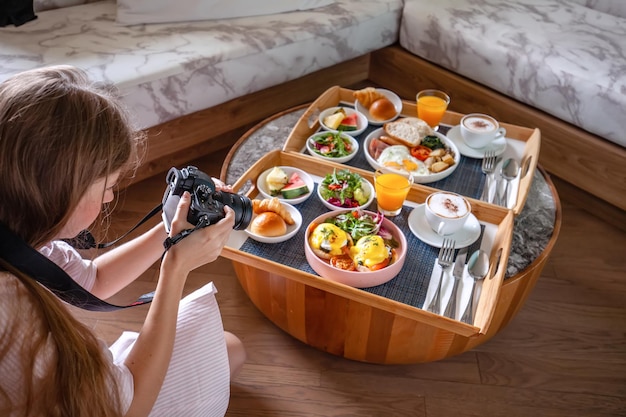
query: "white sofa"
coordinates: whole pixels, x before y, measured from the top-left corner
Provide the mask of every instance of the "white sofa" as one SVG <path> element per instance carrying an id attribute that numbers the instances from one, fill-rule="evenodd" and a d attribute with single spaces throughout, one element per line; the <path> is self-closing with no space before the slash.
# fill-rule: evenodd
<path id="1" fill-rule="evenodd" d="M 404 99 L 413 99 L 419 89 L 436 86 L 452 94 L 450 109 L 465 113 L 475 111 L 488 112 L 504 122 L 540 128 L 542 133 L 541 164 L 551 173 L 625 212 L 626 206 L 626 2 L 615 0 L 341 0 L 309 10 L 239 18 L 123 26 L 116 21 L 118 4 L 113 0 L 35 0 L 38 19 L 18 27 L 0 28 L 0 80 L 25 69 L 60 63 L 74 64 L 86 69 L 97 79 L 117 84 L 141 127 L 149 128 L 150 142 L 145 166 L 138 179 L 233 143 L 236 138 L 223 135 L 296 104 L 312 100 L 331 85 L 347 85 L 370 81 L 395 91 Z M 144 3 L 159 4 L 161 0 L 119 0 L 120 4 Z"/>
<path id="2" fill-rule="evenodd" d="M 590 194 L 610 203 L 619 210 L 600 214 L 610 219 L 616 215 L 626 224 L 626 69 L 626 2 L 619 0 L 438 0 L 405 0 L 398 46 L 374 52 L 369 77 L 406 97 L 412 97 L 419 89 L 436 86 L 446 90 L 451 96 L 450 108 L 463 113 L 478 111 L 489 113 L 504 122 L 540 128 L 542 136 L 540 162 L 550 173 L 586 192 L 581 197 L 588 208 L 595 210 L 587 198 Z"/>
<path id="3" fill-rule="evenodd" d="M 136 179 L 141 179 L 170 166 L 233 143 L 236 138 L 223 136 L 234 128 L 241 128 L 288 107 L 312 100 L 330 86 L 364 80 L 367 76 L 368 53 L 397 42 L 403 0 L 351 0 L 321 1 L 332 4 L 307 10 L 227 19 L 193 20 L 170 23 L 123 25 L 117 21 L 118 3 L 114 0 L 35 0 L 36 19 L 18 27 L 10 26 L 0 28 L 0 81 L 20 71 L 53 64 L 71 64 L 84 68 L 96 79 L 117 85 L 126 103 L 137 117 L 137 126 L 151 129 L 146 163 Z M 282 3 L 314 4 L 320 0 L 288 0 Z M 245 1 L 258 8 L 262 3 L 237 0 L 239 4 Z M 120 5 L 130 2 L 120 0 Z"/>

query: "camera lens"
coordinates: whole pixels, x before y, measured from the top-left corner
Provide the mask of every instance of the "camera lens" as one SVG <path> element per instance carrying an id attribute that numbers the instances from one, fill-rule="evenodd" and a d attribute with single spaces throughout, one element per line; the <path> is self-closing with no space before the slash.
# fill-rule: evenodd
<path id="1" fill-rule="evenodd" d="M 223 192 L 217 191 L 213 196 L 215 200 L 219 201 L 233 209 L 235 213 L 235 220 L 233 230 L 242 230 L 247 228 L 252 218 L 253 209 L 251 200 L 245 196 L 233 193 Z"/>

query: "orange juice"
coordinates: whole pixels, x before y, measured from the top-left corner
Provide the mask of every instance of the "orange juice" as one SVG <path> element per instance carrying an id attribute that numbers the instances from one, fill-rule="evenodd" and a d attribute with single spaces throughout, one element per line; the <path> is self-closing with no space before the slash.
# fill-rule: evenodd
<path id="1" fill-rule="evenodd" d="M 425 121 L 430 126 L 434 128 L 438 126 L 447 108 L 449 101 L 449 97 L 443 92 L 436 90 L 424 90 L 417 94 L 417 117 Z"/>
<path id="2" fill-rule="evenodd" d="M 399 174 L 391 173 L 383 173 L 377 170 L 375 177 L 375 185 L 378 208 L 383 214 L 391 216 L 399 214 L 406 198 L 412 183 L 411 179 Z"/>

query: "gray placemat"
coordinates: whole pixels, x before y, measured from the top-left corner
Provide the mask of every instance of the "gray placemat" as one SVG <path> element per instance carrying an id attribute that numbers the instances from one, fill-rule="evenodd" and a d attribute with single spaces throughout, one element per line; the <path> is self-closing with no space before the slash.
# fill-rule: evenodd
<path id="1" fill-rule="evenodd" d="M 362 289 L 368 292 L 418 308 L 422 308 L 426 295 L 433 268 L 439 249 L 431 246 L 423 242 L 412 233 L 408 225 L 408 218 L 413 208 L 405 205 L 398 216 L 389 219 L 400 228 L 407 239 L 408 250 L 404 266 L 398 275 L 387 283 L 378 286 Z M 327 212 L 327 208 L 318 200 L 315 189 L 311 197 L 304 202 L 295 206 L 301 212 L 303 220 L 302 227 L 295 236 L 285 242 L 274 244 L 261 243 L 249 238 L 245 241 L 240 250 L 317 276 L 315 271 L 309 266 L 304 253 L 305 232 L 308 224 L 322 213 Z M 481 225 L 481 237 L 469 247 L 469 254 L 479 248 L 484 226 Z M 367 210 L 376 211 L 376 200 Z"/>

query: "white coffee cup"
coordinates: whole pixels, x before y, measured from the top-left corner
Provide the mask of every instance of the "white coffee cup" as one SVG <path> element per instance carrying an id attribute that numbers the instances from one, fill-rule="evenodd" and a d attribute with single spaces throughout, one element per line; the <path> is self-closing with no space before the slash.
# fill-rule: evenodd
<path id="1" fill-rule="evenodd" d="M 468 218 L 471 212 L 471 204 L 466 198 L 458 194 L 444 191 L 431 193 L 427 198 L 425 204 L 425 216 L 428 223 L 435 232 L 440 235 L 450 235 L 455 233 L 462 229 Z"/>
<path id="2" fill-rule="evenodd" d="M 465 143 L 472 148 L 483 148 L 498 138 L 503 137 L 506 133 L 506 128 L 500 127 L 498 121 L 489 115 L 477 113 L 472 113 L 464 116 L 461 120 L 460 126 L 461 134 Z"/>

